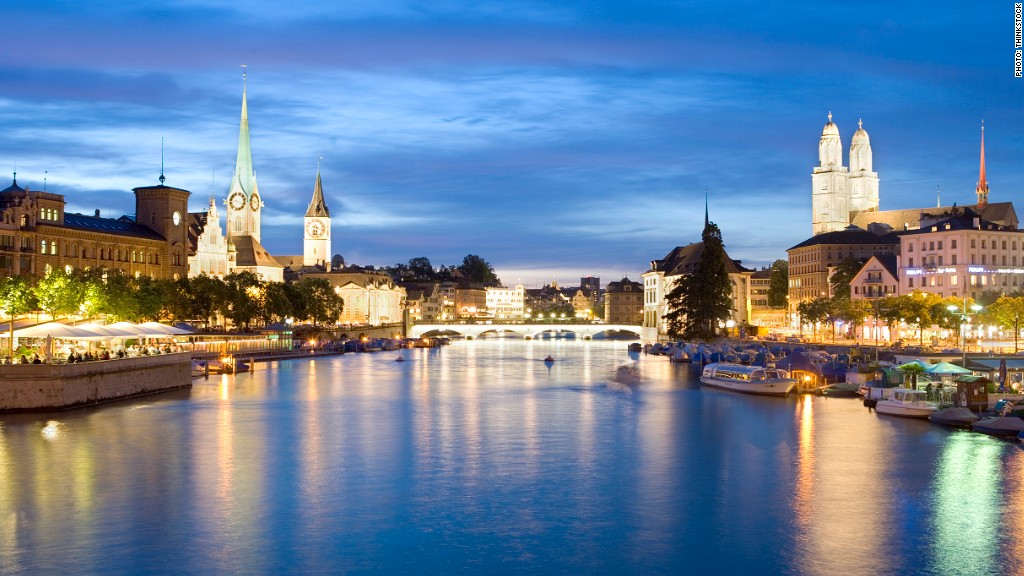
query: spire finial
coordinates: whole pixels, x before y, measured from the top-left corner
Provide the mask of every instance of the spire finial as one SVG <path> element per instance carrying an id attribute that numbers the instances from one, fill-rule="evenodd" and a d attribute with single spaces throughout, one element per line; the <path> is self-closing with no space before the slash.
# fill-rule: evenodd
<path id="1" fill-rule="evenodd" d="M 708 200 L 708 192 L 706 187 L 705 190 L 705 230 L 709 225 L 709 221 Z"/>
<path id="2" fill-rule="evenodd" d="M 160 181 L 160 185 L 164 185 L 165 180 L 164 171 L 164 137 L 161 137 L 161 167 L 160 174 L 158 180 Z"/>
<path id="3" fill-rule="evenodd" d="M 937 208 L 941 207 L 941 190 L 940 185 L 937 185 Z"/>
<path id="4" fill-rule="evenodd" d="M 860 117 L 858 120 L 858 128 L 861 129 L 862 129 L 862 120 Z"/>
<path id="5" fill-rule="evenodd" d="M 831 123 L 832 123 L 832 115 L 831 111 L 829 111 L 827 116 L 828 118 L 828 122 Z"/>
<path id="6" fill-rule="evenodd" d="M 246 77 L 246 71 L 247 65 L 243 63 L 244 64 L 240 64 L 243 74 L 243 84 L 245 83 Z"/>
<path id="7" fill-rule="evenodd" d="M 44 171 L 44 181 L 43 192 L 46 192 L 47 179 L 48 171 Z"/>

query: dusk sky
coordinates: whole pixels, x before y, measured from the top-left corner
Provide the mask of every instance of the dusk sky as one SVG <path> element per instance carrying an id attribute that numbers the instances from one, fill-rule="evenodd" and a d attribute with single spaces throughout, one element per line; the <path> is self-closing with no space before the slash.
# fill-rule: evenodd
<path id="1" fill-rule="evenodd" d="M 335 0 L 318 2 L 5 0 L 0 11 L 5 29 L 0 61 L 0 171 L 17 172 L 20 185 L 65 195 L 69 211 L 115 217 L 134 211 L 133 187 L 157 184 L 164 138 L 167 184 L 192 191 L 190 211 L 204 210 L 212 194 L 222 207 L 235 161 L 244 62 L 254 165 L 263 199 L 263 244 L 275 255 L 302 254 L 302 219 L 313 189 L 318 157 L 333 224 L 333 250 L 351 264 L 383 266 L 425 255 L 434 265 L 457 264 L 470 252 L 491 261 L 504 283 L 577 285 L 582 275 L 601 276 L 602 285 L 627 275 L 633 280 L 676 246 L 700 240 L 706 189 L 711 219 L 721 227 L 728 254 L 752 269 L 786 257 L 785 250 L 811 236 L 811 177 L 821 130 L 830 110 L 843 138 L 844 160 L 859 117 L 870 135 L 883 210 L 933 206 L 940 186 L 942 203 L 972 204 L 978 175 L 980 124 L 984 120 L 990 201 L 1018 201 L 1024 176 L 1024 80 L 1014 77 L 1014 2 L 858 2 L 841 9 L 822 2 L 462 1 Z"/>

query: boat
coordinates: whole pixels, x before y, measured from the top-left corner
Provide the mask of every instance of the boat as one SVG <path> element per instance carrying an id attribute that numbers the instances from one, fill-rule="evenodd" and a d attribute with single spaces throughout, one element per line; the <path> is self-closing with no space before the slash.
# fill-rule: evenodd
<path id="1" fill-rule="evenodd" d="M 855 382 L 844 382 L 836 382 L 826 386 L 821 390 L 825 395 L 838 397 L 843 396 L 847 396 L 851 397 L 859 395 L 861 386 Z"/>
<path id="2" fill-rule="evenodd" d="M 878 400 L 875 406 L 876 413 L 897 416 L 908 417 L 927 418 L 939 409 L 938 403 L 927 400 L 927 391 L 905 388 L 892 389 L 891 396 Z"/>
<path id="3" fill-rule="evenodd" d="M 970 410 L 964 407 L 953 407 L 936 411 L 927 417 L 933 423 L 949 427 L 970 428 L 973 422 L 978 420 L 979 416 Z"/>
<path id="4" fill-rule="evenodd" d="M 976 420 L 971 426 L 974 431 L 983 433 L 1002 438 L 1017 438 L 1024 430 L 1024 405 L 1017 406 L 1012 402 L 1006 402 L 999 410 L 996 417 L 983 418 Z"/>
<path id="5" fill-rule="evenodd" d="M 777 396 L 785 396 L 794 390 L 797 385 L 797 381 L 789 376 L 788 372 L 780 369 L 721 362 L 715 362 L 704 367 L 700 380 L 705 385 L 744 393 Z"/>
<path id="6" fill-rule="evenodd" d="M 638 342 L 634 342 L 629 344 L 627 348 L 629 352 L 642 352 L 643 348 L 642 344 Z"/>

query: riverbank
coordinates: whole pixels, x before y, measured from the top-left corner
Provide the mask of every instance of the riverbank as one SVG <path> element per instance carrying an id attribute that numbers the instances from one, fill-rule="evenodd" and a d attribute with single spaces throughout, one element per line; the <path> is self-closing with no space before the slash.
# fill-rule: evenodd
<path id="1" fill-rule="evenodd" d="M 110 360 L 68 364 L 24 364 L 4 365 L 0 371 L 0 412 L 16 412 L 66 410 L 117 400 L 158 393 L 191 386 L 191 352 L 181 352 Z"/>

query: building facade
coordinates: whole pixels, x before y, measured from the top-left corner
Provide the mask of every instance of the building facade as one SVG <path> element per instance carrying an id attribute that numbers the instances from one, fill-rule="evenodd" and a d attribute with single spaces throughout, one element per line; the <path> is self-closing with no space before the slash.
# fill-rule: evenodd
<path id="1" fill-rule="evenodd" d="M 489 287 L 485 289 L 485 305 L 487 312 L 497 321 L 509 320 L 523 320 L 525 313 L 525 290 L 524 285 L 518 284 L 512 288 L 496 287 Z"/>
<path id="2" fill-rule="evenodd" d="M 322 266 L 326 269 L 330 269 L 331 249 L 331 223 L 330 214 L 323 195 L 319 164 L 312 197 L 304 218 L 304 243 L 303 266 Z"/>
<path id="3" fill-rule="evenodd" d="M 616 324 L 642 324 L 644 304 L 644 287 L 642 283 L 629 280 L 628 277 L 624 277 L 619 281 L 611 282 L 605 287 L 604 302 L 604 319 L 607 323 Z"/>
<path id="4" fill-rule="evenodd" d="M 387 273 L 364 270 L 350 270 L 348 271 L 316 272 L 303 274 L 302 277 L 324 278 L 330 282 L 334 290 L 344 301 L 343 312 L 337 321 L 344 324 L 377 326 L 402 322 L 405 308 L 406 289 L 397 285 Z"/>

